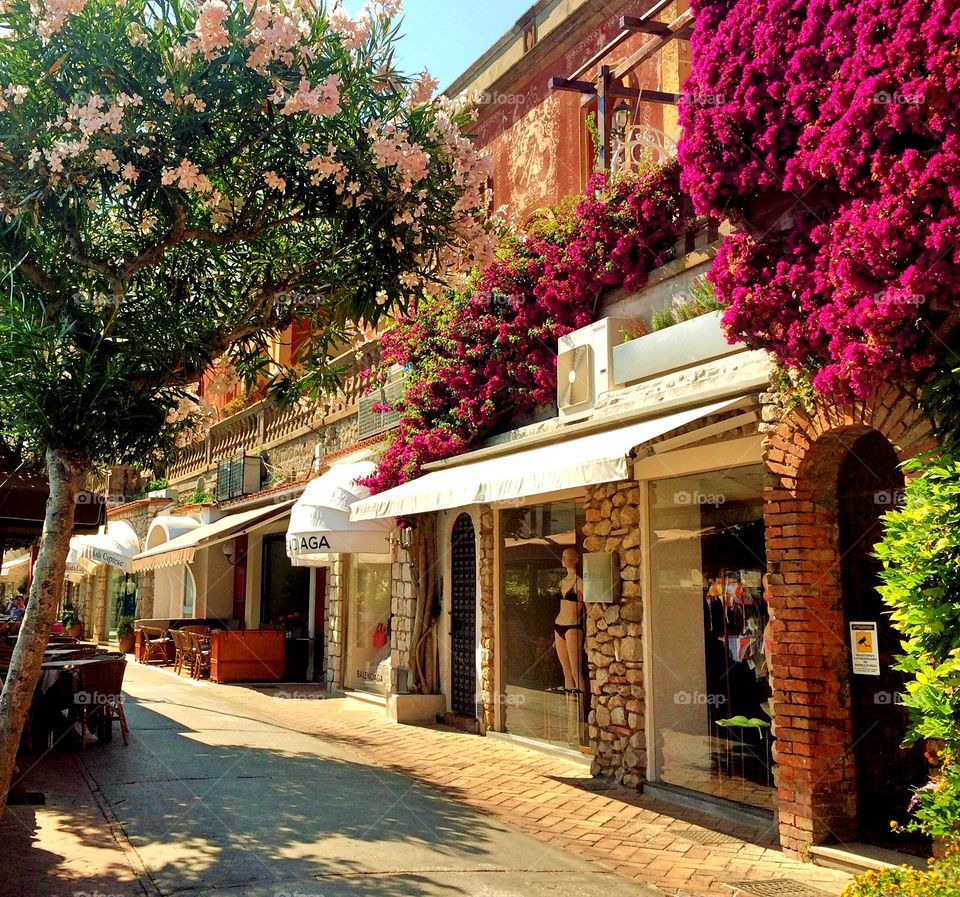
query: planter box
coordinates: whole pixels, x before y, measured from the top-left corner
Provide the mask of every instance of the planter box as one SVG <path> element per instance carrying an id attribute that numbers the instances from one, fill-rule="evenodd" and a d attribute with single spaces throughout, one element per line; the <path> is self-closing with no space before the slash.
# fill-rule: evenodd
<path id="1" fill-rule="evenodd" d="M 717 311 L 687 321 L 613 347 L 613 382 L 626 385 L 744 351 L 748 347 L 743 343 L 729 344 L 719 324 L 723 312 Z"/>
<path id="2" fill-rule="evenodd" d="M 178 496 L 178 490 L 168 487 L 163 489 L 150 491 L 146 494 L 149 499 L 163 499 L 176 500 Z"/>
<path id="3" fill-rule="evenodd" d="M 438 715 L 442 715 L 446 709 L 446 697 L 441 695 L 403 694 L 389 693 L 387 697 L 387 716 L 395 722 L 407 724 L 429 722 L 435 722 Z"/>
<path id="4" fill-rule="evenodd" d="M 236 682 L 282 681 L 285 669 L 285 632 L 277 630 L 223 630 L 211 634 L 210 680 L 217 683 Z"/>

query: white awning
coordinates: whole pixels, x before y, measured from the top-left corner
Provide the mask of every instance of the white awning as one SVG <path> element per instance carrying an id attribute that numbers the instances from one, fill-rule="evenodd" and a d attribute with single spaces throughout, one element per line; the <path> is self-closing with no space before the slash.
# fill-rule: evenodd
<path id="1" fill-rule="evenodd" d="M 629 455 L 633 449 L 683 426 L 742 403 L 742 397 L 678 412 L 613 429 L 478 461 L 432 471 L 416 479 L 358 502 L 351 508 L 351 519 L 357 521 L 408 515 L 534 496 L 567 489 L 623 480 L 630 476 Z"/>
<path id="2" fill-rule="evenodd" d="M 26 551 L 18 556 L 10 557 L 3 562 L 0 568 L 0 579 L 7 581 L 18 581 L 27 576 L 30 567 L 31 557 L 30 551 Z"/>
<path id="3" fill-rule="evenodd" d="M 79 550 L 84 543 L 94 537 L 88 536 L 75 536 L 71 539 L 66 564 L 65 578 L 69 581 L 75 583 L 81 582 L 83 577 L 93 574 L 96 570 L 98 564 L 94 562 L 80 557 Z"/>
<path id="4" fill-rule="evenodd" d="M 350 508 L 356 502 L 369 496 L 369 490 L 357 484 L 355 480 L 374 474 L 376 467 L 371 461 L 335 464 L 324 474 L 308 483 L 303 493 L 292 508 L 286 542 L 287 554 L 294 566 L 327 566 L 340 553 L 363 553 L 386 555 L 390 553 L 389 536 L 394 528 L 390 522 L 375 520 L 365 523 L 350 521 Z"/>
<path id="5" fill-rule="evenodd" d="M 96 564 L 105 564 L 119 569 L 125 573 L 132 572 L 132 560 L 140 550 L 140 540 L 132 526 L 125 520 L 114 520 L 107 523 L 97 535 L 86 537 L 76 545 L 77 558 L 88 560 Z"/>
<path id="6" fill-rule="evenodd" d="M 267 525 L 287 515 L 294 502 L 291 500 L 229 515 L 213 523 L 199 526 L 160 545 L 138 554 L 133 560 L 132 569 L 136 572 L 191 563 L 197 550 L 208 548 L 250 531 Z"/>

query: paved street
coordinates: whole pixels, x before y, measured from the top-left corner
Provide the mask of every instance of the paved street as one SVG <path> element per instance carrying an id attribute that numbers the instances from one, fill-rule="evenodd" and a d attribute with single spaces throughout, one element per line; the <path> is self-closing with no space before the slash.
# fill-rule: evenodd
<path id="1" fill-rule="evenodd" d="M 7 845 L 28 844 L 31 831 L 44 844 L 22 852 L 27 861 L 10 869 L 0 887 L 0 894 L 111 894 L 326 895 L 575 895 L 730 894 L 721 882 L 790 877 L 838 894 L 845 876 L 788 860 L 762 843 L 760 835 L 728 824 L 724 843 L 697 844 L 701 819 L 624 792 L 596 791 L 582 765 L 499 741 L 438 729 L 394 726 L 383 719 L 382 711 L 351 700 L 325 700 L 310 687 L 294 686 L 260 689 L 176 680 L 170 673 L 130 664 L 126 682 L 131 744 L 94 745 L 78 758 L 62 751 L 41 764 L 28 787 L 46 792 L 48 806 L 13 808 L 1 832 Z"/>

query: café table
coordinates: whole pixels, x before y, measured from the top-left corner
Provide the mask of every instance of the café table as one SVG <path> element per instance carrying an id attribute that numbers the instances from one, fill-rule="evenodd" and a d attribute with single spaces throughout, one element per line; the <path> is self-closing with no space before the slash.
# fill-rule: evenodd
<path id="1" fill-rule="evenodd" d="M 63 728 L 65 711 L 70 724 L 75 722 L 78 696 L 82 690 L 82 672 L 85 665 L 101 663 L 108 654 L 89 658 L 71 659 L 45 659 L 41 667 L 41 674 L 34 696 L 33 708 L 34 728 L 48 736 L 48 745 L 55 731 Z"/>

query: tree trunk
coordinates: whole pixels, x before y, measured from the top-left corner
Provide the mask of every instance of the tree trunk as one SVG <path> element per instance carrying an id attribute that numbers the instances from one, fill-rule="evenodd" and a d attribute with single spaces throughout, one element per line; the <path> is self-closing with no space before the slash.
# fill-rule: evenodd
<path id="1" fill-rule="evenodd" d="M 74 524 L 75 503 L 83 467 L 77 460 L 60 451 L 48 450 L 47 463 L 50 490 L 39 550 L 25 612 L 0 699 L 0 794 L 4 798 L 0 803 L 0 820 L 5 812 L 6 796 L 10 787 L 22 731 L 40 674 L 43 657 L 60 600 L 70 539 Z"/>

